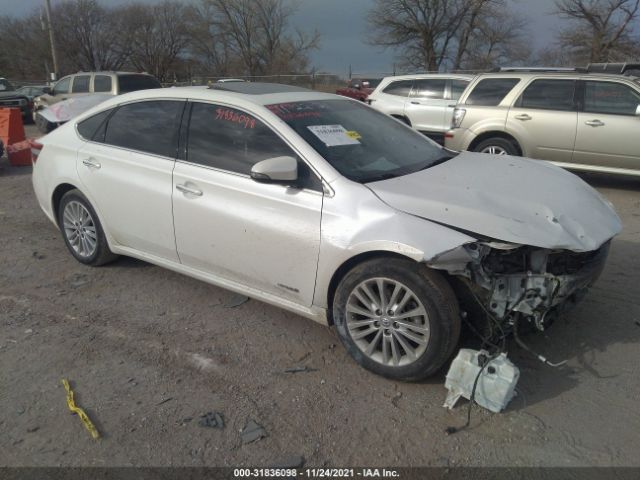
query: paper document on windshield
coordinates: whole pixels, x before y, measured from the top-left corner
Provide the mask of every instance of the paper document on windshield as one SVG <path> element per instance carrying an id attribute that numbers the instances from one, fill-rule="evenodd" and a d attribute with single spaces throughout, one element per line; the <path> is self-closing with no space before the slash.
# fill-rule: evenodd
<path id="1" fill-rule="evenodd" d="M 315 125 L 306 127 L 327 146 L 330 147 L 335 146 L 356 145 L 361 144 L 356 137 L 355 139 L 353 134 L 345 129 L 342 125 Z"/>

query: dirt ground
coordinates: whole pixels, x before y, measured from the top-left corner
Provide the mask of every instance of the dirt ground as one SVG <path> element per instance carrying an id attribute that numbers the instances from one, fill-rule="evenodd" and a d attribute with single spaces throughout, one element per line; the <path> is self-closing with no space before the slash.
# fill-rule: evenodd
<path id="1" fill-rule="evenodd" d="M 640 466 L 638 451 L 640 376 L 640 180 L 590 176 L 583 177 L 614 203 L 624 223 L 624 232 L 614 240 L 609 261 L 601 279 L 578 308 L 543 335 L 529 337 L 530 344 L 554 361 L 568 359 L 566 367 L 554 369 L 541 364 L 511 344 L 509 355 L 521 370 L 519 393 L 502 415 L 474 409 L 471 428 L 447 437 L 445 428 L 465 423 L 466 402 L 452 411 L 444 409 L 444 372 L 424 383 L 406 384 L 382 379 L 358 367 L 346 354 L 333 330 L 254 300 L 232 308 L 235 294 L 136 260 L 124 258 L 100 269 L 81 266 L 66 250 L 60 234 L 38 208 L 31 186 L 30 168 L 9 168 L 4 158 L 0 163 L 0 466 L 114 466 L 273 465 L 285 457 L 303 456 L 307 466 Z M 66 405 L 61 378 L 70 378 L 77 398 L 103 435 L 95 442 Z M 265 427 L 267 437 L 243 445 L 240 431 L 250 419 Z M 199 426 L 200 415 L 219 411 L 224 419 L 224 430 Z M 286 373 L 287 368 L 307 366 L 309 371 Z"/>

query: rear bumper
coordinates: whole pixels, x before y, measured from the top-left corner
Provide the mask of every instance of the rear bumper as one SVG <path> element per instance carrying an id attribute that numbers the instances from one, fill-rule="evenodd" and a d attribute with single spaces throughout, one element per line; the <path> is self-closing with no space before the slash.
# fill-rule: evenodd
<path id="1" fill-rule="evenodd" d="M 459 151 L 467 150 L 473 139 L 477 136 L 468 129 L 458 128 L 456 129 L 451 129 L 444 133 L 444 143 L 445 147 L 451 150 Z"/>

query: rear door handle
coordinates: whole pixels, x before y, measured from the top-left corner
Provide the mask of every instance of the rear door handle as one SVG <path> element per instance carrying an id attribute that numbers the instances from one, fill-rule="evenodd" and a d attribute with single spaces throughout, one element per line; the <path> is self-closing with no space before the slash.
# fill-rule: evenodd
<path id="1" fill-rule="evenodd" d="M 585 123 L 586 125 L 594 127 L 604 126 L 605 124 L 601 121 L 597 119 L 593 119 L 595 120 L 585 121 Z"/>
<path id="2" fill-rule="evenodd" d="M 192 195 L 196 196 L 200 196 L 204 195 L 202 191 L 195 188 L 193 188 L 183 184 L 176 184 L 176 189 L 183 193 Z"/>
<path id="3" fill-rule="evenodd" d="M 515 116 L 516 119 L 523 121 L 531 120 L 532 118 L 530 115 L 526 114 L 520 114 Z"/>
<path id="4" fill-rule="evenodd" d="M 411 101 L 411 104 L 420 105 L 421 103 L 417 101 Z"/>
<path id="5" fill-rule="evenodd" d="M 86 166 L 90 168 L 100 169 L 101 168 L 101 164 L 94 159 L 93 157 L 89 157 L 89 158 L 84 159 L 82 163 Z"/>

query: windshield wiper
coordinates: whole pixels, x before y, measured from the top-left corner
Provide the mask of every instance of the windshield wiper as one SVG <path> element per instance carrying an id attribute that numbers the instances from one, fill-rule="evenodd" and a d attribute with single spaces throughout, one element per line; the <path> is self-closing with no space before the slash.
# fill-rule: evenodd
<path id="1" fill-rule="evenodd" d="M 421 171 L 443 163 L 455 157 L 455 155 L 445 155 L 441 157 L 440 157 L 428 164 L 416 171 Z"/>
<path id="2" fill-rule="evenodd" d="M 391 173 L 387 172 L 388 173 L 381 174 L 379 175 L 366 178 L 360 181 L 363 183 L 368 183 L 380 181 L 397 177 L 399 175 L 395 173 Z"/>

